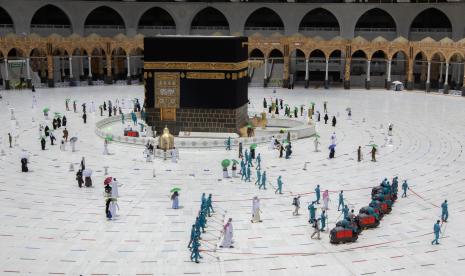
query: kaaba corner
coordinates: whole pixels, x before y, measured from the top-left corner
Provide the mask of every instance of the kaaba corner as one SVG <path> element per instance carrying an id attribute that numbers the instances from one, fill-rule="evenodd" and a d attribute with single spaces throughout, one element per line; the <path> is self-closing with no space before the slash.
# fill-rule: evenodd
<path id="1" fill-rule="evenodd" d="M 147 116 L 147 123 L 152 126 L 159 134 L 166 125 L 176 136 L 180 131 L 199 132 L 209 132 L 238 133 L 240 128 L 247 124 L 248 118 L 247 108 L 248 104 L 248 41 L 246 37 L 213 37 L 191 36 L 159 36 L 144 38 L 144 63 L 145 105 Z"/>

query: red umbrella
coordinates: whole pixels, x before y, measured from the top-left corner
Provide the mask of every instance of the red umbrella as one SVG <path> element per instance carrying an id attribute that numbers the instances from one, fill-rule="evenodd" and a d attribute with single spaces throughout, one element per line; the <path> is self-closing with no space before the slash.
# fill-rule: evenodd
<path id="1" fill-rule="evenodd" d="M 112 177 L 107 177 L 106 179 L 105 177 L 104 184 L 105 185 L 107 185 L 111 183 L 113 179 Z"/>

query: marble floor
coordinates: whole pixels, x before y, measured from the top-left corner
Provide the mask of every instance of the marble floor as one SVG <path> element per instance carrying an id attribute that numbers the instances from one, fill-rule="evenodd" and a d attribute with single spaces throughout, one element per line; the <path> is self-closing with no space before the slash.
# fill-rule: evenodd
<path id="1" fill-rule="evenodd" d="M 219 149 L 181 149 L 179 163 L 157 160 L 152 163 L 145 163 L 142 147 L 111 143 L 109 149 L 112 155 L 103 155 L 103 141 L 94 134 L 95 122 L 101 118 L 99 114 L 90 114 L 86 125 L 82 123 L 81 114 L 65 111 L 65 98 L 77 99 L 78 104 L 94 101 L 97 106 L 107 99 L 143 97 L 143 88 L 139 86 L 107 86 L 99 87 L 42 89 L 36 91 L 37 107 L 32 109 L 32 93 L 28 91 L 2 91 L 3 99 L 0 103 L 1 137 L 5 156 L 0 156 L 0 275 L 294 275 L 462 275 L 465 267 L 465 223 L 465 157 L 463 153 L 465 142 L 465 98 L 427 94 L 420 92 L 395 92 L 382 90 L 300 89 L 290 90 L 250 88 L 250 111 L 261 111 L 263 98 L 279 97 L 291 106 L 315 102 L 318 110 L 322 110 L 323 101 L 327 101 L 329 114 L 337 116 L 337 127 L 317 122 L 317 130 L 321 137 L 321 152 L 313 152 L 313 138 L 294 141 L 292 159 L 278 159 L 278 153 L 264 145 L 258 146 L 268 178 L 273 186 L 280 174 L 283 179 L 283 195 L 275 195 L 272 187 L 259 191 L 253 183 L 242 182 L 238 179 L 222 179 L 220 160 L 237 157 L 237 147 L 230 151 Z M 350 208 L 357 210 L 369 204 L 371 188 L 385 177 L 391 178 L 396 175 L 408 181 L 411 188 L 407 197 L 398 200 L 378 228 L 364 231 L 356 243 L 335 245 L 329 243 L 328 232 L 322 233 L 322 240 L 310 240 L 307 205 L 315 197 L 313 190 L 317 184 L 330 191 L 329 227 L 333 227 L 341 215 L 337 210 L 337 192 L 343 189 Z M 41 111 L 44 107 L 67 115 L 69 135 L 78 137 L 77 152 L 63 151 L 48 143 L 45 152 L 40 149 L 38 123 L 44 123 Z M 215 213 L 209 220 L 207 231 L 203 236 L 201 264 L 190 263 L 187 247 L 191 226 L 194 222 L 202 192 L 213 194 Z M 106 220 L 104 212 L 103 185 L 104 166 L 120 183 L 119 216 L 111 221 Z M 440 216 L 440 205 L 446 198 L 449 202 L 450 218 L 448 223 L 443 225 L 441 245 L 431 246 L 433 224 Z M 68 171 L 71 163 L 76 170 L 83 155 L 88 168 L 93 170 L 94 188 L 78 188 L 74 172 Z M 233 217 L 235 249 L 217 248 L 224 219 Z M 261 197 L 263 224 L 250 224 L 252 196 Z M 180 209 L 172 210 L 169 191 L 173 187 L 181 187 Z M 21 173 L 20 157 L 24 150 L 29 151 L 31 173 Z M 333 131 L 337 136 L 336 158 L 329 161 L 327 148 Z M 379 145 L 378 163 L 370 162 L 368 145 L 373 142 Z M 301 193 L 301 216 L 293 216 L 292 197 Z M 17 135 L 14 147 L 8 149 L 7 132 Z M 365 159 L 360 163 L 356 161 L 356 149 L 361 144 Z M 391 143 L 387 135 L 388 123 L 395 124 Z M 10 121 L 10 107 L 15 109 L 16 121 Z M 352 119 L 348 120 L 346 110 L 349 106 L 352 110 Z"/>

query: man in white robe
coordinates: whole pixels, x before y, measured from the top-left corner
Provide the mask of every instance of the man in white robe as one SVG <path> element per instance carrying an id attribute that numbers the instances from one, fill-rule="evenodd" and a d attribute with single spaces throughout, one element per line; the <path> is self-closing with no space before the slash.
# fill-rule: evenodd
<path id="1" fill-rule="evenodd" d="M 229 218 L 228 222 L 224 225 L 223 230 L 223 238 L 222 242 L 219 247 L 222 248 L 232 248 L 234 247 L 233 244 L 234 243 L 233 238 L 233 231 L 232 218 Z"/>
<path id="2" fill-rule="evenodd" d="M 336 135 L 334 131 L 330 138 L 331 141 L 332 142 L 330 143 L 335 145 L 337 140 L 336 139 Z"/>
<path id="3" fill-rule="evenodd" d="M 314 144 L 315 152 L 318 152 L 319 151 L 318 147 L 320 143 L 317 136 L 316 138 L 315 136 Z"/>
<path id="4" fill-rule="evenodd" d="M 260 201 L 256 195 L 253 199 L 252 217 L 251 223 L 259 222 L 263 222 L 262 221 L 260 217 L 260 211 L 261 213 L 260 206 Z"/>

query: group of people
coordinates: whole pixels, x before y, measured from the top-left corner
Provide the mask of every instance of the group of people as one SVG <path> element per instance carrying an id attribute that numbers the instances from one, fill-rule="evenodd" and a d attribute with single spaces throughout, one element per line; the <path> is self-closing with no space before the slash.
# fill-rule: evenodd
<path id="1" fill-rule="evenodd" d="M 189 243 L 187 247 L 190 249 L 191 253 L 190 257 L 191 261 L 196 261 L 194 262 L 199 263 L 199 259 L 203 257 L 200 254 L 200 246 L 201 234 L 205 232 L 205 228 L 207 228 L 207 217 L 211 217 L 211 215 L 214 211 L 212 204 L 212 194 L 208 195 L 208 199 L 203 192 L 201 199 L 201 204 L 200 209 L 197 216 L 194 224 L 192 225 L 190 239 Z M 232 244 L 232 229 L 231 231 L 231 246 Z"/>
<path id="2" fill-rule="evenodd" d="M 104 186 L 105 209 L 105 214 L 107 219 L 110 220 L 114 219 L 117 215 L 117 208 L 119 211 L 119 206 L 117 202 L 119 195 L 118 181 L 114 178 L 108 177 L 110 178 L 105 179 Z"/>

